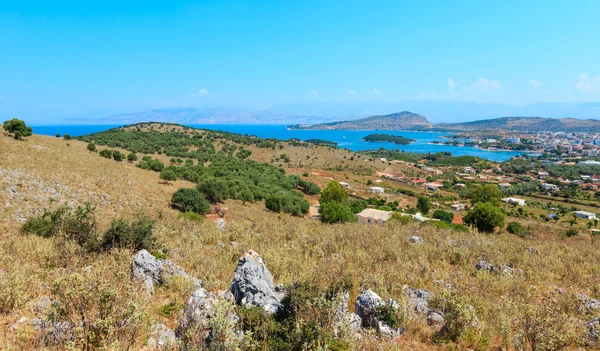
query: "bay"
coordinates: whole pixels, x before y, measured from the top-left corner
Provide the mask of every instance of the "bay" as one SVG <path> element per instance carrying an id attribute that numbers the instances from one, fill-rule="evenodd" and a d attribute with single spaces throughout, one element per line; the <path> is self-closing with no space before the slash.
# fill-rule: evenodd
<path id="1" fill-rule="evenodd" d="M 234 133 L 253 135 L 263 138 L 275 138 L 284 140 L 295 138 L 302 140 L 313 139 L 319 139 L 336 142 L 340 148 L 345 148 L 355 151 L 384 148 L 385 149 L 399 149 L 408 152 L 423 153 L 450 152 L 455 156 L 470 155 L 500 162 L 521 154 L 520 152 L 504 151 L 489 151 L 472 147 L 431 144 L 432 141 L 444 141 L 443 137 L 451 133 L 431 132 L 399 131 L 358 131 L 336 130 L 288 130 L 285 125 L 253 125 L 231 124 L 193 124 L 189 127 L 226 131 Z M 56 125 L 52 126 L 33 126 L 33 133 L 52 136 L 58 133 L 62 135 L 69 134 L 73 137 L 84 135 L 119 127 L 119 125 Z M 409 145 L 398 145 L 386 142 L 367 142 L 362 140 L 365 136 L 374 133 L 382 133 L 402 136 L 416 141 Z"/>

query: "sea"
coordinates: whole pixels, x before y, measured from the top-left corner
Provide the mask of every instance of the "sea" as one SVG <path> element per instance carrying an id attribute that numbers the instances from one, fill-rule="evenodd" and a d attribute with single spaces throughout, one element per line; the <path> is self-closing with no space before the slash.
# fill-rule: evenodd
<path id="1" fill-rule="evenodd" d="M 340 148 L 345 148 L 354 151 L 377 149 L 382 148 L 386 149 L 403 150 L 407 152 L 422 153 L 451 152 L 453 156 L 469 155 L 500 162 L 522 154 L 518 152 L 506 151 L 492 151 L 479 149 L 474 147 L 433 144 L 432 141 L 445 141 L 444 137 L 451 133 L 433 132 L 399 131 L 367 131 L 329 130 L 288 130 L 285 125 L 271 125 L 215 124 L 192 124 L 188 127 L 225 131 L 245 135 L 252 135 L 263 138 L 275 138 L 283 140 L 295 138 L 302 140 L 313 139 L 318 139 L 336 142 Z M 34 133 L 51 136 L 69 134 L 74 137 L 107 130 L 121 126 L 119 125 L 53 125 L 51 126 L 32 126 Z M 372 133 L 399 135 L 416 141 L 408 145 L 398 145 L 387 142 L 367 142 L 361 139 Z"/>

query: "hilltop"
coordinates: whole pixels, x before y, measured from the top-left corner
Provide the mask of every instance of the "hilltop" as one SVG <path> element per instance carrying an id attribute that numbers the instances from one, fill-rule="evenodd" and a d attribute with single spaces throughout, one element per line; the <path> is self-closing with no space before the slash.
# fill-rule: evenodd
<path id="1" fill-rule="evenodd" d="M 378 115 L 360 119 L 310 125 L 295 124 L 287 127 L 293 129 L 324 130 L 424 130 L 429 129 L 433 126 L 424 116 L 406 111 L 387 115 Z"/>

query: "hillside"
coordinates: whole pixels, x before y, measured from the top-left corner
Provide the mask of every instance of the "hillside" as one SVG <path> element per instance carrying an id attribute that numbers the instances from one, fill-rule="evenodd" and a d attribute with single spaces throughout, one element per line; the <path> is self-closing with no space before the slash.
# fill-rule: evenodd
<path id="1" fill-rule="evenodd" d="M 293 129 L 324 130 L 422 130 L 431 128 L 432 125 L 424 116 L 406 111 L 387 115 L 372 116 L 365 118 L 347 121 L 334 122 L 310 125 L 295 124 L 287 127 Z"/>
<path id="2" fill-rule="evenodd" d="M 554 132 L 595 132 L 600 130 L 600 120 L 565 118 L 521 117 L 504 117 L 500 118 L 461 123 L 444 123 L 435 125 L 435 129 L 453 131 L 473 131 L 496 130 L 510 131 L 533 132 L 547 131 Z"/>
<path id="3" fill-rule="evenodd" d="M 112 350 L 157 350 L 159 341 L 169 340 L 166 350 L 205 349 L 207 339 L 225 349 L 256 350 L 498 350 L 522 350 L 521 345 L 535 345 L 538 350 L 549 344 L 555 349 L 586 347 L 587 323 L 598 315 L 600 242 L 584 234 L 568 238 L 561 235 L 569 224 L 542 221 L 533 216 L 512 215 L 509 220 L 521 222 L 533 231 L 523 238 L 500 229 L 496 234 L 485 234 L 463 227 L 445 227 L 432 222 L 390 220 L 382 226 L 353 223 L 326 224 L 313 218 L 266 210 L 265 199 L 236 198 L 238 187 L 247 187 L 256 194 L 295 191 L 293 180 L 311 181 L 323 189 L 331 180 L 348 182 L 355 197 L 370 198 L 370 182 L 386 189 L 382 202 L 398 201 L 404 211 L 414 207 L 424 188 L 378 176 L 384 174 L 415 178 L 428 176 L 416 166 L 382 160 L 374 155 L 352 153 L 345 150 L 200 130 L 176 125 L 145 123 L 69 140 L 35 135 L 19 141 L 0 132 L 0 295 L 0 350 L 63 349 Z M 63 223 L 70 230 L 56 234 L 44 231 L 46 222 L 36 222 L 44 235 L 23 232 L 23 223 L 47 210 L 54 214 L 63 205 L 75 207 L 89 201 L 95 206 L 93 233 L 117 233 L 141 213 L 154 221 L 148 260 L 175 269 L 173 275 L 140 282 L 131 279 L 137 250 L 127 245 L 97 252 L 80 245 L 71 236 L 86 231 L 85 212 Z M 226 298 L 214 298 L 232 286 L 240 263 L 258 255 L 276 285 L 281 284 L 287 296 L 282 312 L 273 316 L 256 307 L 241 307 Z M 184 215 L 169 204 L 178 188 L 193 188 L 216 180 L 224 197 L 203 217 Z M 381 297 L 381 305 L 371 311 L 382 321 L 398 328 L 392 336 L 378 327 L 333 327 L 341 314 L 364 313 L 363 306 L 354 302 L 369 289 Z M 137 152 L 140 158 L 134 162 L 113 160 L 87 149 L 90 139 L 99 151 Z M 144 156 L 157 160 L 177 175 L 176 180 L 162 180 L 163 173 L 144 168 Z M 431 196 L 440 208 L 448 209 L 458 195 L 443 189 Z M 319 201 L 314 193 L 301 196 L 312 205 Z M 203 281 L 200 290 L 189 276 Z M 410 236 L 419 236 L 423 242 L 415 242 Z M 195 322 L 197 328 L 183 328 Z M 125 239 L 114 236 L 112 243 Z"/>

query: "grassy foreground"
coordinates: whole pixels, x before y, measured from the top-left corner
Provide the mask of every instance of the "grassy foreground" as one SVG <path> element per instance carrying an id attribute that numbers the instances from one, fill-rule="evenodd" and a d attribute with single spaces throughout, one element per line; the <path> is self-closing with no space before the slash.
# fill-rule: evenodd
<path id="1" fill-rule="evenodd" d="M 397 340 L 384 340 L 368 333 L 360 341 L 350 340 L 348 348 L 359 350 L 400 350 L 467 349 L 552 350 L 585 347 L 586 323 L 595 316 L 580 308 L 577 293 L 600 298 L 600 243 L 583 236 L 568 238 L 546 234 L 544 223 L 534 230 L 537 235 L 524 239 L 506 233 L 487 235 L 471 232 L 456 232 L 426 224 L 389 223 L 382 227 L 356 224 L 325 225 L 313 220 L 268 212 L 262 203 L 248 204 L 232 200 L 225 203 L 226 228 L 220 231 L 210 216 L 203 222 L 185 220 L 167 206 L 171 195 L 177 188 L 194 185 L 184 181 L 162 182 L 157 173 L 140 169 L 126 162 L 117 163 L 86 150 L 87 143 L 34 135 L 22 142 L 0 135 L 0 346 L 2 350 L 49 349 L 31 322 L 39 313 L 39 306 L 44 297 L 50 297 L 73 315 L 81 314 L 89 319 L 100 319 L 107 326 L 96 348 L 109 350 L 144 349 L 154 323 L 160 322 L 173 329 L 177 326 L 179 312 L 190 294 L 189 287 L 175 283 L 159 287 L 154 295 L 148 297 L 129 278 L 133 251 L 115 250 L 99 254 L 89 254 L 74 244 L 55 238 L 49 239 L 19 234 L 20 222 L 54 203 L 76 205 L 89 201 L 97 205 L 96 215 L 100 227 L 106 227 L 115 218 L 130 218 L 140 211 L 157 220 L 155 233 L 168 258 L 202 280 L 209 291 L 228 289 L 238 257 L 250 248 L 259 253 L 277 281 L 287 286 L 300 282 L 307 282 L 325 288 L 344 278 L 352 283 L 349 308 L 362 289 L 370 288 L 382 297 L 404 302 L 404 286 L 427 289 L 433 293 L 432 306 L 450 296 L 462 306 L 473 305 L 480 324 L 478 328 L 467 328 L 455 338 L 442 337 L 438 327 L 429 327 L 423 318 L 413 317 L 405 321 L 406 333 Z M 509 264 L 524 271 L 523 275 L 511 277 L 476 271 L 475 265 L 482 260 L 498 265 Z M 416 234 L 426 241 L 421 245 L 411 244 L 407 238 Z M 265 160 L 273 158 L 260 150 L 248 148 Z M 292 155 L 302 148 L 275 150 Z M 327 162 L 323 147 L 316 162 Z M 73 349 L 83 348 L 84 343 L 76 339 Z M 534 247 L 540 254 L 528 251 L 526 247 Z M 254 349 L 265 349 L 258 343 Z"/>

